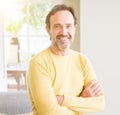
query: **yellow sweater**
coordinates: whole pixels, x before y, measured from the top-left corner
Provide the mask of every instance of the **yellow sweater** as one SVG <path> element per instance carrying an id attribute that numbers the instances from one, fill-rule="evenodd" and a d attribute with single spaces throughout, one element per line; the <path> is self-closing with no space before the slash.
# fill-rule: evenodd
<path id="1" fill-rule="evenodd" d="M 95 74 L 91 65 L 87 58 L 83 55 L 75 51 L 71 50 L 67 56 L 59 56 L 52 53 L 48 48 L 37 55 L 32 59 L 29 66 L 28 79 L 28 89 L 30 97 L 32 103 L 32 107 L 34 114 L 35 115 L 81 115 L 103 110 L 104 104 L 104 96 L 102 95 L 96 97 L 84 98 L 79 96 L 84 86 L 85 87 L 91 80 L 96 79 L 96 78 Z M 64 100 L 62 106 L 60 106 L 57 102 L 56 95 L 64 95 Z"/>

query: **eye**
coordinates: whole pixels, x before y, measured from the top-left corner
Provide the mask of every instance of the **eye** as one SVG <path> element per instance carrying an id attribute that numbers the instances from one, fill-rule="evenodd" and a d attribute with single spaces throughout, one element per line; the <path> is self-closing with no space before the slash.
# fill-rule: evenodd
<path id="1" fill-rule="evenodd" d="M 60 29 L 62 27 L 59 25 L 55 25 L 55 29 Z"/>
<path id="2" fill-rule="evenodd" d="M 65 27 L 69 29 L 73 27 L 71 26 L 73 25 L 69 24 Z"/>

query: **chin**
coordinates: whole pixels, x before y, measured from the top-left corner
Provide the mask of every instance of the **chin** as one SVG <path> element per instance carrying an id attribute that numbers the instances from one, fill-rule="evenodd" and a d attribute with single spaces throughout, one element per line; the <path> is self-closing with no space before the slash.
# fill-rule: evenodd
<path id="1" fill-rule="evenodd" d="M 66 50 L 69 49 L 71 44 L 66 44 L 60 45 L 62 44 L 57 44 L 55 45 L 59 48 L 58 49 L 62 50 Z"/>
<path id="2" fill-rule="evenodd" d="M 66 46 L 68 47 L 60 47 L 61 50 L 66 50 L 70 49 L 70 46 Z"/>

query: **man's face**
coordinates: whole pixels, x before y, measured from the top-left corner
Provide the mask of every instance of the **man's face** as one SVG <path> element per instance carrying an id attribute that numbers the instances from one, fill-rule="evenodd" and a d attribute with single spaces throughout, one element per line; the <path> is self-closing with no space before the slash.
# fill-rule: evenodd
<path id="1" fill-rule="evenodd" d="M 50 28 L 47 29 L 47 30 L 50 35 L 51 36 L 53 45 L 57 47 L 60 50 L 64 50 L 68 49 L 73 41 L 74 37 L 75 29 L 73 16 L 72 15 L 69 11 L 65 10 L 66 11 L 59 11 L 53 15 L 51 16 L 50 21 Z"/>

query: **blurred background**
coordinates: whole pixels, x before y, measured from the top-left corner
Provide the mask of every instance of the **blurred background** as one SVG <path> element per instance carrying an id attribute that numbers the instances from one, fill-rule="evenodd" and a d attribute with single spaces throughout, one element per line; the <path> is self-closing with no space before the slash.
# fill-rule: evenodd
<path id="1" fill-rule="evenodd" d="M 77 27 L 76 31 L 75 40 L 71 48 L 75 50 L 83 53 L 90 59 L 92 63 L 98 78 L 102 84 L 105 94 L 105 111 L 98 113 L 93 114 L 96 115 L 113 115 L 120 114 L 119 108 L 120 106 L 120 94 L 119 89 L 120 85 L 119 80 L 120 82 L 120 74 L 119 70 L 120 66 L 120 50 L 119 52 L 120 47 L 119 43 L 120 43 L 120 0 L 56 0 L 58 1 L 52 0 L 3 0 L 5 1 L 0 0 L 0 92 L 5 91 L 19 91 L 26 90 L 26 73 L 28 64 L 30 59 L 39 52 L 50 45 L 50 40 L 48 35 L 45 29 L 45 18 L 48 12 L 52 7 L 54 5 L 60 3 L 64 3 L 72 6 L 75 10 L 77 17 Z"/>

